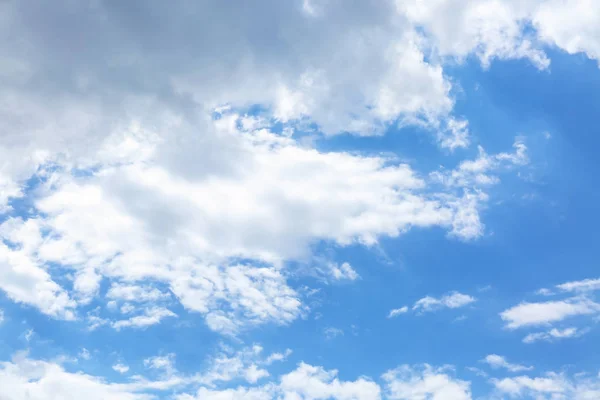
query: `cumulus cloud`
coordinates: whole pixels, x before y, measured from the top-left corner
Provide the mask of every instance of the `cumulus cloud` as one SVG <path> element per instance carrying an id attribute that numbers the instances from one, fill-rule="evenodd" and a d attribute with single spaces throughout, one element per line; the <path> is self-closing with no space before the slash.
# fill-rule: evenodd
<path id="1" fill-rule="evenodd" d="M 99 297 L 105 280 L 110 286 L 105 299 L 126 302 L 119 307 L 132 318 L 111 322 L 99 315 L 91 315 L 92 328 L 107 323 L 116 328 L 154 324 L 173 314 L 160 301 L 168 299 L 167 287 L 186 309 L 203 314 L 209 328 L 230 335 L 264 323 L 289 324 L 305 312 L 301 297 L 287 282 L 286 262 L 310 259 L 313 244 L 320 241 L 346 246 L 356 243 L 374 247 L 382 237 L 396 237 L 414 228 L 443 227 L 451 236 L 465 240 L 479 238 L 485 231 L 479 214 L 489 198 L 485 188 L 498 182 L 501 170 L 526 163 L 526 145 L 518 140 L 512 153 L 487 154 L 482 148 L 477 159 L 460 163 L 456 169 L 420 172 L 392 157 L 310 148 L 300 138 L 307 131 L 321 138 L 337 134 L 380 135 L 393 126 L 416 125 L 430 131 L 440 146 L 451 149 L 469 145 L 468 122 L 454 113 L 453 84 L 444 71 L 445 56 L 463 58 L 475 52 L 484 63 L 495 58 L 528 58 L 540 65 L 545 61 L 515 22 L 515 7 L 499 7 L 492 3 L 477 8 L 433 2 L 424 9 L 421 3 L 384 1 L 347 4 L 338 0 L 321 3 L 271 1 L 248 10 L 215 4 L 147 5 L 136 12 L 106 3 L 78 4 L 63 2 L 40 8 L 24 2 L 3 2 L 1 32 L 22 38 L 22 47 L 1 41 L 0 148 L 0 212 L 9 214 L 12 199 L 25 195 L 33 206 L 29 218 L 4 220 L 0 229 L 0 288 L 14 301 L 29 305 L 54 318 L 77 319 L 78 309 Z M 458 6 L 475 31 L 458 33 L 470 43 L 460 48 L 435 29 L 437 16 L 445 14 L 448 6 Z M 353 281 L 360 277 L 350 263 L 330 264 L 329 279 Z M 56 281 L 48 271 L 48 264 L 73 281 L 72 288 Z M 85 25 L 84 46 L 65 46 L 80 33 Z M 244 112 L 254 104 L 264 111 L 254 116 Z M 147 29 L 154 15 L 166 15 Z M 219 22 L 205 19 L 205 15 L 220 15 Z M 219 38 L 199 43 L 197 37 Z M 284 133 L 274 132 L 280 123 Z"/>
<path id="2" fill-rule="evenodd" d="M 403 400 L 424 399 L 465 400 L 472 400 L 469 382 L 457 379 L 449 375 L 450 370 L 442 368 L 435 368 L 429 365 L 417 366 L 412 366 L 404 365 L 389 371 L 383 375 L 383 379 L 386 383 L 386 398 L 391 399 Z"/>
<path id="3" fill-rule="evenodd" d="M 279 265 L 285 260 L 300 258 L 307 254 L 311 242 L 317 239 L 332 241 L 345 245 L 357 242 L 372 246 L 383 235 L 396 236 L 413 227 L 445 226 L 458 236 L 469 238 L 482 234 L 477 207 L 485 195 L 428 193 L 425 181 L 407 165 L 381 157 L 370 157 L 340 153 L 324 153 L 301 147 L 292 139 L 281 137 L 267 130 L 241 131 L 235 126 L 240 117 L 232 114 L 210 123 L 215 146 L 225 146 L 236 156 L 219 160 L 220 165 L 208 175 L 195 169 L 195 163 L 186 164 L 188 179 L 172 173 L 183 166 L 155 164 L 172 145 L 167 143 L 148 152 L 146 160 L 125 165 L 105 165 L 92 174 L 76 178 L 63 169 L 57 169 L 41 188 L 35 206 L 45 216 L 11 223 L 18 226 L 28 226 L 27 235 L 15 239 L 22 248 L 28 242 L 27 257 L 36 265 L 53 262 L 87 277 L 86 271 L 93 271 L 93 277 L 115 279 L 106 297 L 155 301 L 169 295 L 147 285 L 149 280 L 165 283 L 186 308 L 204 314 L 210 328 L 233 335 L 241 328 L 267 322 L 289 323 L 303 312 L 299 297 L 287 284 Z M 345 263 L 330 268 L 333 279 L 355 280 L 359 276 L 350 265 Z M 66 309 L 76 304 L 48 277 L 48 285 L 55 287 L 52 296 L 62 299 Z M 231 265 L 229 259 L 242 257 L 273 265 Z M 178 159 L 203 148 L 190 143 L 178 148 Z M 118 280 L 143 281 L 144 285 L 119 283 Z M 43 232 L 51 232 L 44 240 L 36 240 Z M 202 164 L 201 169 L 209 168 L 211 164 Z"/>
<path id="4" fill-rule="evenodd" d="M 337 378 L 338 371 L 334 370 L 328 371 L 321 367 L 317 367 L 303 363 L 299 363 L 297 369 L 281 377 L 279 388 L 285 393 L 286 398 L 322 399 L 333 398 L 343 400 L 348 400 L 352 399 L 361 400 L 379 400 L 381 391 L 379 385 L 372 381 L 366 378 L 359 378 L 354 381 L 342 381 Z"/>
<path id="5" fill-rule="evenodd" d="M 23 354 L 17 354 L 12 362 L 0 362 L 0 385 L 3 389 L 3 393 L 8 395 L 7 399 L 14 400 L 38 400 L 55 399 L 74 400 L 83 398 L 93 400 L 148 400 L 153 397 L 147 394 L 137 393 L 126 385 L 109 383 L 100 378 L 82 373 L 72 373 L 67 371 L 59 364 L 43 361 L 29 359 Z"/>

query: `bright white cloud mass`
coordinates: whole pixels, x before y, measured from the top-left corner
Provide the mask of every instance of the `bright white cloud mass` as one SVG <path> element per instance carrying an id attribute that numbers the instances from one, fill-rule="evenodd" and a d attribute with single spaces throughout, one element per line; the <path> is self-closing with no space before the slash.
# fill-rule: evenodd
<path id="1" fill-rule="evenodd" d="M 598 172 L 596 119 L 600 97 L 600 3 L 589 0 L 433 0 L 377 1 L 307 0 L 243 2 L 68 0 L 41 3 L 9 0 L 0 2 L 0 376 L 0 400 L 51 399 L 115 399 L 448 400 L 520 398 L 589 400 L 600 397 L 599 365 L 591 356 L 599 338 L 600 286 L 593 249 L 600 192 L 593 184 Z"/>

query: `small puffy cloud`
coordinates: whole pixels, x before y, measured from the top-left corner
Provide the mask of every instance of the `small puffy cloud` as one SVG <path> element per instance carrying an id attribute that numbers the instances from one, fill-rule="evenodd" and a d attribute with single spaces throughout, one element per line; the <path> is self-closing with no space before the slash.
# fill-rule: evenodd
<path id="1" fill-rule="evenodd" d="M 330 340 L 335 338 L 339 336 L 343 336 L 345 332 L 341 329 L 333 327 L 328 327 L 324 329 L 324 332 L 326 339 Z"/>
<path id="2" fill-rule="evenodd" d="M 350 264 L 345 262 L 340 265 L 335 264 L 331 265 L 331 270 L 330 270 L 332 278 L 336 280 L 350 280 L 352 281 L 358 279 L 359 277 L 358 273 L 354 270 Z"/>
<path id="3" fill-rule="evenodd" d="M 292 353 L 292 349 L 286 349 L 285 352 L 281 353 L 277 352 L 273 353 L 267 357 L 264 362 L 265 365 L 269 365 L 273 363 L 273 362 L 277 362 L 286 360 Z"/>
<path id="4" fill-rule="evenodd" d="M 176 371 L 175 366 L 175 357 L 176 357 L 174 353 L 170 353 L 163 356 L 155 356 L 144 359 L 143 363 L 145 367 L 151 369 L 160 370 L 169 375 L 173 374 Z"/>
<path id="5" fill-rule="evenodd" d="M 500 313 L 501 317 L 506 323 L 507 328 L 512 329 L 520 328 L 526 326 L 539 326 L 561 321 L 570 317 L 595 314 L 600 312 L 600 304 L 586 298 L 575 297 L 570 299 L 535 303 L 524 302 L 519 304 Z"/>
<path id="6" fill-rule="evenodd" d="M 393 309 L 389 312 L 388 317 L 389 318 L 393 318 L 397 316 L 408 312 L 408 308 L 407 306 L 403 306 L 403 307 L 397 309 Z"/>
<path id="7" fill-rule="evenodd" d="M 279 361 L 284 359 L 292 352 L 280 353 L 274 353 L 266 357 L 262 355 L 263 349 L 261 346 L 255 345 L 251 347 L 244 348 L 236 352 L 224 351 L 209 359 L 209 367 L 201 374 L 195 378 L 199 382 L 205 385 L 212 386 L 220 382 L 228 382 L 240 377 L 250 383 L 255 383 L 261 379 L 270 376 L 269 372 L 260 366 L 272 364 L 275 361 Z"/>
<path id="8" fill-rule="evenodd" d="M 473 160 L 466 160 L 461 162 L 458 167 L 450 171 L 434 171 L 429 176 L 435 181 L 451 187 L 455 186 L 462 187 L 485 186 L 495 184 L 499 182 L 499 178 L 493 174 L 502 169 L 522 165 L 528 164 L 527 147 L 522 141 L 517 140 L 513 145 L 514 151 L 511 153 L 503 152 L 492 155 L 487 154 L 483 147 L 479 146 L 479 154 L 477 158 Z"/>
<path id="9" fill-rule="evenodd" d="M 85 348 L 82 348 L 80 352 L 78 353 L 78 357 L 79 357 L 84 360 L 89 360 L 91 357 L 90 351 Z"/>
<path id="10" fill-rule="evenodd" d="M 126 365 L 121 363 L 119 363 L 112 366 L 112 369 L 121 374 L 123 374 L 129 371 L 129 366 Z"/>
<path id="11" fill-rule="evenodd" d="M 435 298 L 430 296 L 427 296 L 415 302 L 412 308 L 412 310 L 420 313 L 436 311 L 445 308 L 456 309 L 470 304 L 476 301 L 477 299 L 469 295 L 463 294 L 459 292 L 453 291 L 439 298 Z"/>
<path id="12" fill-rule="evenodd" d="M 385 394 L 387 399 L 396 400 L 431 399 L 456 400 L 471 400 L 470 384 L 471 383 L 451 377 L 447 368 L 435 368 L 429 365 L 415 366 L 403 365 L 395 369 L 386 372 L 382 377 L 386 384 Z"/>
<path id="13" fill-rule="evenodd" d="M 511 372 L 518 372 L 531 370 L 534 368 L 531 366 L 525 366 L 518 364 L 509 363 L 505 357 L 499 355 L 493 354 L 489 354 L 481 361 L 484 362 L 493 368 L 502 368 L 506 369 Z"/>

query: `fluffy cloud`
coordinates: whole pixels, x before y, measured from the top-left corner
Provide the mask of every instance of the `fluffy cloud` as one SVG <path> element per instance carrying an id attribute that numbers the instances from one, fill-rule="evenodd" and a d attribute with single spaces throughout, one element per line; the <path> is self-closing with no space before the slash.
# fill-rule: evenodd
<path id="1" fill-rule="evenodd" d="M 592 0 L 573 0 L 569 1 L 553 0 L 541 1 L 531 18 L 541 40 L 556 46 L 571 54 L 584 53 L 590 58 L 600 60 L 600 7 L 598 3 Z"/>
<path id="2" fill-rule="evenodd" d="M 405 400 L 441 399 L 448 400 L 471 400 L 470 383 L 451 377 L 446 369 L 435 368 L 428 365 L 411 367 L 406 364 L 384 374 L 383 378 L 386 383 L 386 398 L 390 399 Z"/>
<path id="3" fill-rule="evenodd" d="M 378 384 L 365 378 L 360 378 L 355 381 L 340 381 L 337 377 L 337 370 L 328 371 L 321 367 L 317 367 L 301 363 L 296 370 L 281 377 L 280 388 L 285 394 L 285 399 L 304 399 L 323 400 L 331 398 L 342 400 L 376 400 L 380 399 L 380 389 Z"/>
<path id="4" fill-rule="evenodd" d="M 488 199 L 484 187 L 499 180 L 494 174 L 508 165 L 522 165 L 526 160 L 524 144 L 516 143 L 515 152 L 490 155 L 481 150 L 478 160 L 463 163 L 454 171 L 423 175 L 392 157 L 321 151 L 305 146 L 300 137 L 315 124 L 325 136 L 347 132 L 363 135 L 382 134 L 391 124 L 415 124 L 434 131 L 440 145 L 452 149 L 468 145 L 468 122 L 453 114 L 452 84 L 444 73 L 442 59 L 430 57 L 431 35 L 415 28 L 429 18 L 414 4 L 403 9 L 391 1 L 346 5 L 338 0 L 317 4 L 273 1 L 242 13 L 242 8 L 200 3 L 177 7 L 154 4 L 136 12 L 100 2 L 86 5 L 61 2 L 42 10 L 25 3 L 2 3 L 2 31 L 22 38 L 22 47 L 0 42 L 4 62 L 0 74 L 2 112 L 0 150 L 0 211 L 9 212 L 10 199 L 25 195 L 33 206 L 29 220 L 11 219 L 2 223 L 0 288 L 14 301 L 32 305 L 53 318 L 77 319 L 77 309 L 101 295 L 103 279 L 112 285 L 104 297 L 110 301 L 126 301 L 120 309 L 131 318 L 112 322 L 92 314 L 92 327 L 107 323 L 117 328 L 149 325 L 173 314 L 159 302 L 168 296 L 153 286 L 167 287 L 187 309 L 203 314 L 210 329 L 232 335 L 247 327 L 268 323 L 288 324 L 304 312 L 300 296 L 287 284 L 285 262 L 311 259 L 311 245 L 321 240 L 342 245 L 357 243 L 371 246 L 383 236 L 395 237 L 412 228 L 441 226 L 460 239 L 475 239 L 484 233 L 479 211 Z M 334 280 L 356 280 L 359 276 L 349 263 L 329 264 L 328 276 Z M 48 272 L 50 263 L 74 279 L 72 291 L 60 286 Z M 67 48 L 64 44 L 81 31 L 79 23 L 86 27 L 85 47 Z M 242 115 L 232 111 L 259 104 L 265 117 Z M 156 12 L 177 24 L 160 22 L 149 31 L 146 24 Z M 221 23 L 197 20 L 204 15 L 221 15 Z M 273 123 L 285 123 L 283 135 L 269 130 Z M 220 38 L 198 44 L 192 37 Z M 434 47 L 442 54 L 450 54 L 441 42 Z M 269 34 L 262 30 L 260 21 L 269 21 Z M 489 34 L 506 36 L 502 26 Z M 461 57 L 476 47 L 453 52 Z M 533 58 L 528 48 L 520 56 Z M 228 20 L 235 29 L 223 29 Z"/>
<path id="5" fill-rule="evenodd" d="M 112 366 L 112 369 L 120 373 L 121 374 L 123 374 L 129 371 L 129 366 L 120 363 Z"/>
<path id="6" fill-rule="evenodd" d="M 19 353 L 12 362 L 0 362 L 0 384 L 3 393 L 0 398 L 8 400 L 72 400 L 85 398 L 92 400 L 143 400 L 152 399 L 150 395 L 138 393 L 124 385 L 108 383 L 99 378 L 81 373 L 70 373 L 58 364 L 30 359 Z"/>
<path id="7" fill-rule="evenodd" d="M 19 250 L 5 248 L 13 254 L 23 254 L 39 269 L 49 262 L 75 271 L 81 294 L 75 293 L 79 299 L 97 295 L 100 279 L 143 281 L 145 285 L 114 283 L 105 296 L 110 299 L 157 301 L 168 295 L 148 286 L 149 280 L 166 284 L 186 308 L 203 314 L 212 329 L 233 335 L 243 327 L 268 322 L 289 323 L 303 312 L 298 294 L 288 286 L 280 266 L 286 260 L 304 258 L 314 240 L 332 241 L 342 245 L 354 243 L 375 244 L 381 235 L 396 236 L 412 227 L 445 226 L 454 235 L 470 239 L 481 234 L 478 207 L 485 195 L 460 194 L 452 188 L 437 192 L 427 188 L 427 182 L 408 166 L 387 158 L 323 152 L 301 146 L 294 140 L 273 133 L 266 129 L 244 130 L 245 117 L 225 114 L 218 120 L 206 123 L 206 137 L 200 140 L 183 134 L 164 138 L 159 146 L 146 136 L 138 134 L 127 138 L 147 150 L 143 158 L 126 163 L 107 161 L 88 174 L 74 177 L 65 166 L 49 172 L 37 191 L 36 209 L 44 215 L 26 220 L 10 220 L 8 231 L 24 230 L 25 234 L 13 238 Z M 194 154 L 206 152 L 204 145 L 210 137 L 212 146 L 227 155 L 215 164 L 179 163 Z M 359 276 L 349 264 L 329 264 L 332 279 L 355 279 Z M 53 297 L 64 298 L 62 309 L 75 305 L 47 275 L 48 285 L 54 285 Z M 229 262 L 235 258 L 251 259 L 263 264 L 236 265 Z M 520 158 L 520 149 L 515 153 L 501 153 L 493 159 Z M 177 157 L 166 156 L 176 150 Z"/>
<path id="8" fill-rule="evenodd" d="M 20 247 L 10 246 L 4 242 L 0 242 L 0 287 L 12 300 L 37 307 L 43 312 L 52 316 L 69 320 L 74 318 L 73 308 L 77 306 L 75 302 L 63 288 L 53 281 L 50 275 L 41 263 L 31 257 L 29 246 L 35 246 L 39 239 L 39 232 L 35 233 L 35 221 L 25 223 L 21 220 L 10 219 L 0 225 L 0 237 L 10 243 L 18 243 Z"/>
<path id="9" fill-rule="evenodd" d="M 141 286 L 120 284 L 114 282 L 107 292 L 106 297 L 110 299 L 117 299 L 132 302 L 144 302 L 161 300 L 170 296 L 168 293 L 165 293 L 155 288 Z"/>
<path id="10" fill-rule="evenodd" d="M 439 298 L 435 298 L 430 296 L 425 297 L 416 301 L 411 310 L 421 313 L 426 312 L 432 312 L 440 309 L 447 308 L 453 309 L 463 307 L 476 301 L 474 297 L 454 291 L 447 294 Z"/>
<path id="11" fill-rule="evenodd" d="M 570 317 L 581 315 L 590 315 L 600 312 L 600 304 L 586 298 L 575 297 L 570 299 L 535 303 L 524 302 L 504 311 L 500 315 L 503 320 L 507 323 L 507 328 L 514 329 L 526 326 L 531 326 L 546 325 L 551 323 L 558 322 Z"/>
<path id="12" fill-rule="evenodd" d="M 145 310 L 143 314 L 141 315 L 134 316 L 128 319 L 115 321 L 111 323 L 112 327 L 118 330 L 128 327 L 142 328 L 157 324 L 163 319 L 167 317 L 176 317 L 176 314 L 169 310 L 165 308 L 159 307 L 153 307 Z"/>
<path id="13" fill-rule="evenodd" d="M 496 389 L 496 392 L 504 397 L 515 398 L 548 399 L 548 400 L 561 399 L 591 400 L 600 397 L 600 381 L 597 376 L 589 376 L 591 374 L 581 373 L 570 376 L 565 373 L 549 372 L 540 376 L 530 376 L 524 375 L 510 378 L 496 379 L 490 380 Z"/>

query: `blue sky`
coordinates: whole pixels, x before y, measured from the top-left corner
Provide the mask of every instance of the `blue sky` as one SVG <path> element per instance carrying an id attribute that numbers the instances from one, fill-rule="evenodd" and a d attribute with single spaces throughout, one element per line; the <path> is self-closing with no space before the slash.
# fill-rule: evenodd
<path id="1" fill-rule="evenodd" d="M 600 199 L 597 118 L 600 113 L 600 5 L 587 0 L 379 1 L 299 1 L 246 3 L 109 1 L 33 3 L 8 1 L 1 4 L 0 54 L 0 399 L 81 399 L 345 400 L 600 399 L 600 369 L 595 351 L 600 339 L 600 279 L 596 263 L 597 204 Z"/>

